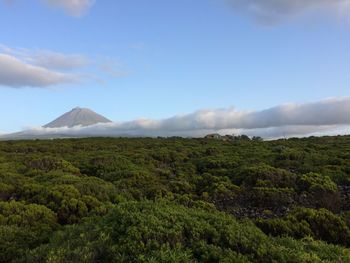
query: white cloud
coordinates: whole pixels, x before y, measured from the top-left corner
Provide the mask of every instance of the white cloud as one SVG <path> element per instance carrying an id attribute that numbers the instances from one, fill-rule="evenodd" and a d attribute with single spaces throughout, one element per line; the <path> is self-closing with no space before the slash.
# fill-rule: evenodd
<path id="1" fill-rule="evenodd" d="M 66 13 L 72 16 L 79 17 L 84 16 L 93 5 L 95 1 L 93 0 L 41 0 L 43 1 L 47 4 L 51 6 L 56 7 L 63 9 Z"/>
<path id="2" fill-rule="evenodd" d="M 60 128 L 34 128 L 24 132 L 22 135 L 37 135 L 55 136 L 59 135 L 82 136 L 170 136 L 199 137 L 210 133 L 233 134 L 246 134 L 252 136 L 260 136 L 268 138 L 329 134 L 343 134 L 350 133 L 350 97 L 348 98 L 334 98 L 312 103 L 298 104 L 287 104 L 260 111 L 240 111 L 233 108 L 228 109 L 210 110 L 202 110 L 190 114 L 175 116 L 164 120 L 141 119 L 128 122 L 118 122 L 103 124 L 99 124 L 86 127 Z"/>
<path id="3" fill-rule="evenodd" d="M 116 60 L 109 59 L 102 62 L 98 65 L 99 70 L 104 73 L 110 76 L 115 78 L 124 77 L 128 76 L 130 73 L 131 72 L 127 71 L 122 63 Z"/>
<path id="4" fill-rule="evenodd" d="M 87 58 L 81 55 L 77 55 L 65 54 L 49 51 L 41 51 L 33 54 L 32 58 L 31 58 L 33 63 L 39 66 L 40 66 L 51 69 L 64 70 L 68 70 L 80 68 L 87 66 L 89 62 Z"/>
<path id="5" fill-rule="evenodd" d="M 4 3 L 8 5 L 12 5 L 14 1 L 15 0 L 3 0 Z"/>
<path id="6" fill-rule="evenodd" d="M 140 51 L 145 49 L 145 43 L 143 42 L 136 42 L 138 43 L 134 43 L 130 45 L 129 46 L 130 49 L 136 50 Z"/>
<path id="7" fill-rule="evenodd" d="M 260 21 L 267 23 L 273 23 L 291 16 L 297 15 L 304 12 L 311 11 L 318 11 L 331 13 L 336 14 L 342 14 L 347 15 L 350 10 L 350 0 L 226 0 L 236 11 L 243 12 L 247 13 L 256 17 Z"/>
<path id="8" fill-rule="evenodd" d="M 81 17 L 85 15 L 94 4 L 96 0 L 39 0 L 47 5 L 52 7 L 61 9 L 66 13 L 71 16 L 77 17 Z M 11 5 L 17 0 L 2 0 L 5 4 L 10 5 Z"/>
<path id="9" fill-rule="evenodd" d="M 47 50 L 31 50 L 23 48 L 11 48 L 0 44 L 0 53 L 8 54 L 17 58 L 27 63 L 37 66 L 43 67 L 47 69 L 62 70 L 69 70 L 82 68 L 89 65 L 89 59 L 82 55 L 78 54 L 65 54 L 51 51 Z"/>
<path id="10" fill-rule="evenodd" d="M 0 86 L 17 87 L 44 87 L 56 84 L 61 84 L 75 82 L 82 80 L 105 82 L 98 76 L 102 73 L 116 78 L 129 75 L 129 71 L 125 70 L 123 64 L 111 58 L 108 59 L 99 57 L 91 59 L 81 54 L 68 54 L 60 53 L 48 50 L 41 50 L 39 49 L 33 50 L 22 48 L 13 48 L 0 44 L 0 54 L 2 57 L 3 67 L 5 67 L 5 63 L 11 63 L 11 71 L 9 75 L 0 72 Z M 10 56 L 12 59 L 12 64 L 9 60 Z M 26 75 L 22 74 L 25 70 Z M 17 65 L 17 69 L 13 68 Z M 31 78 L 28 74 L 32 74 Z M 17 62 L 15 66 L 14 61 Z M 23 69 L 25 66 L 26 70 Z"/>
<path id="11" fill-rule="evenodd" d="M 0 86 L 5 86 L 14 88 L 31 87 L 46 87 L 61 84 L 74 83 L 79 81 L 79 76 L 63 73 L 52 71 L 43 67 L 35 66 L 27 63 L 13 56 L 5 54 L 0 54 Z"/>

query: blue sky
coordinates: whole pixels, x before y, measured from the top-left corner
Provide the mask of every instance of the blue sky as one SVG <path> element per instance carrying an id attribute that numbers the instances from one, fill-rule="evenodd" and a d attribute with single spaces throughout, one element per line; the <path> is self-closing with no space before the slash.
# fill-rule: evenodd
<path id="1" fill-rule="evenodd" d="M 261 110 L 288 102 L 303 103 L 317 101 L 330 97 L 350 97 L 350 23 L 345 14 L 337 11 L 338 5 L 321 7 L 316 4 L 306 8 L 298 6 L 273 6 L 274 1 L 262 0 L 267 5 L 261 6 L 258 13 L 243 4 L 235 4 L 236 0 L 178 0 L 174 1 L 154 0 L 97 0 L 83 13 L 72 9 L 59 0 L 20 0 L 8 1 L 0 0 L 0 52 L 26 63 L 74 78 L 67 78 L 54 84 L 35 85 L 36 82 L 26 85 L 26 78 L 17 85 L 11 85 L 13 79 L 1 82 L 0 72 L 1 120 L 0 131 L 11 132 L 27 126 L 41 126 L 76 106 L 87 107 L 115 121 L 127 121 L 142 117 L 154 119 L 162 119 L 178 114 L 190 113 L 200 109 L 235 108 L 243 110 Z M 65 65 L 53 65 L 50 54 L 67 56 L 79 62 L 71 69 Z M 90 1 L 76 1 L 82 5 Z M 13 75 L 16 80 L 22 76 Z"/>

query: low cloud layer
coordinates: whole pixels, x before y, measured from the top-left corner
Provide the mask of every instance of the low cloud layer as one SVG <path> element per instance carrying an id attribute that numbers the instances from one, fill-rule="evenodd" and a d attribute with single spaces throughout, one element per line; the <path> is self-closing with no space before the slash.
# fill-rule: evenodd
<path id="1" fill-rule="evenodd" d="M 347 15 L 350 10 L 350 0 L 226 0 L 236 11 L 240 12 L 244 12 L 248 14 L 253 16 L 262 22 L 271 23 L 277 22 L 286 18 L 292 16 L 305 12 L 321 11 L 325 11 L 329 13 L 338 14 L 342 14 Z"/>
<path id="2" fill-rule="evenodd" d="M 169 136 L 200 137 L 210 133 L 231 134 L 246 134 L 250 136 L 261 136 L 265 138 L 273 138 L 312 135 L 337 134 L 343 134 L 350 133 L 350 98 L 334 98 L 312 103 L 298 104 L 286 104 L 261 111 L 240 111 L 233 108 L 228 109 L 208 110 L 202 110 L 190 114 L 175 116 L 164 120 L 141 119 L 128 122 L 100 124 L 86 127 L 60 128 L 56 129 L 44 128 L 35 128 L 22 132 L 20 136 L 27 135 L 54 137 L 58 135 L 73 136 L 148 136 L 152 137 L 159 136 Z"/>
<path id="3" fill-rule="evenodd" d="M 88 11 L 93 5 L 95 1 L 93 0 L 41 0 L 44 2 L 49 5 L 53 7 L 56 7 L 62 9 L 68 14 L 75 17 L 80 17 L 86 14 Z"/>

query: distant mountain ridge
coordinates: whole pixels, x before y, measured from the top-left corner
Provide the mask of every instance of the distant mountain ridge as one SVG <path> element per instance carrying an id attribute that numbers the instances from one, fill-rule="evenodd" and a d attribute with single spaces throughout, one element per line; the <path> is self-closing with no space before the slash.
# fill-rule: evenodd
<path id="1" fill-rule="evenodd" d="M 68 127 L 70 128 L 76 126 L 88 126 L 100 123 L 108 123 L 113 122 L 103 116 L 98 114 L 91 110 L 87 108 L 83 108 L 77 107 L 64 114 L 53 121 L 43 126 L 45 128 L 55 128 Z"/>

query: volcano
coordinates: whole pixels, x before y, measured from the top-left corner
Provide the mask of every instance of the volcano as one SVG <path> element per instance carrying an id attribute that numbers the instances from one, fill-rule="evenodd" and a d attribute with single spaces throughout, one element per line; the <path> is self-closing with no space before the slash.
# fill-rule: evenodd
<path id="1" fill-rule="evenodd" d="M 77 107 L 64 114 L 53 121 L 43 126 L 45 128 L 55 128 L 68 127 L 70 128 L 76 126 L 88 126 L 100 123 L 107 123 L 112 122 L 112 121 L 108 119 L 101 115 L 100 115 L 89 109 Z"/>

